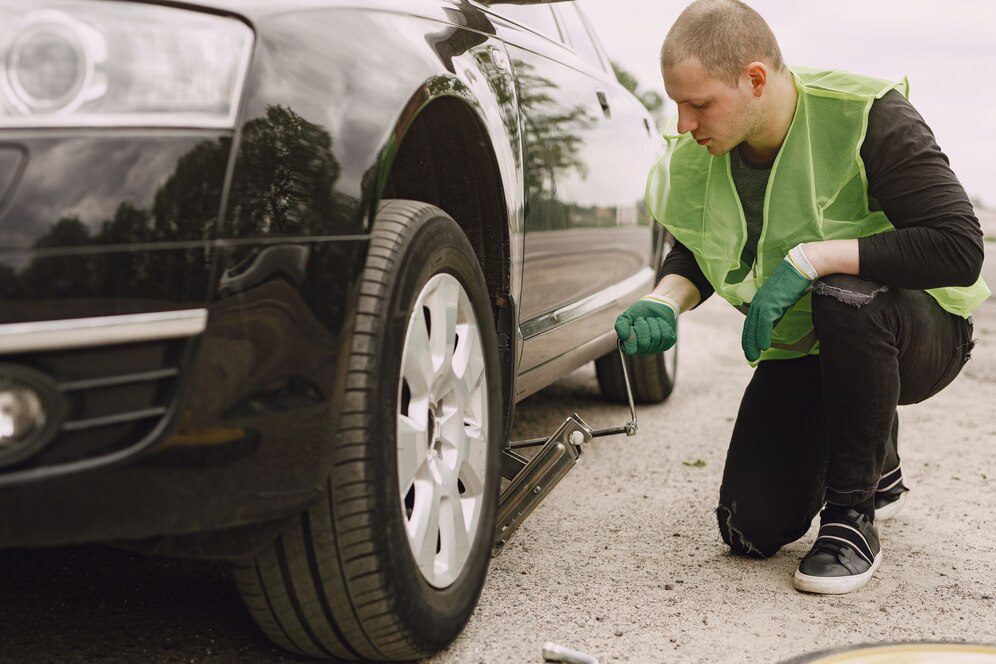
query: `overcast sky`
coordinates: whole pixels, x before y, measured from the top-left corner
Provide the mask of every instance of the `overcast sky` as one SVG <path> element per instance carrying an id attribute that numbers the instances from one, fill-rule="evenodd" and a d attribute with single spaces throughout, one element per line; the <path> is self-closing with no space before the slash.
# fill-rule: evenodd
<path id="1" fill-rule="evenodd" d="M 801 3 L 796 0 L 754 0 L 750 3 L 773 28 L 788 64 L 836 68 L 888 79 L 910 76 L 911 99 L 932 129 L 970 196 L 996 208 L 996 170 L 994 152 L 996 141 L 996 0 L 838 0 L 820 3 Z M 664 92 L 657 63 L 660 46 L 671 24 L 687 3 L 681 0 L 579 0 L 612 58 L 638 78 L 643 86 Z"/>

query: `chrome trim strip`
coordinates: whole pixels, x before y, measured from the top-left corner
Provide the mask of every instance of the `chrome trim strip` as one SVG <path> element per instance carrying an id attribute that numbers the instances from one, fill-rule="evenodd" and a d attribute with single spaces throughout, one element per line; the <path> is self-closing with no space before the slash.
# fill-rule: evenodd
<path id="1" fill-rule="evenodd" d="M 621 298 L 629 295 L 646 283 L 652 283 L 655 273 L 651 267 L 647 266 L 626 279 L 593 294 L 564 306 L 550 313 L 541 315 L 533 318 L 520 324 L 521 333 L 526 339 L 542 333 L 560 325 L 582 317 L 597 310 L 617 302 Z"/>
<path id="2" fill-rule="evenodd" d="M 38 351 L 126 343 L 150 340 L 192 336 L 203 332 L 206 326 L 208 314 L 207 309 L 192 309 L 188 310 L 21 323 L 0 325 L 0 354 Z"/>
<path id="3" fill-rule="evenodd" d="M 536 366 L 517 376 L 515 401 L 518 402 L 546 387 L 571 371 L 580 367 L 610 352 L 614 352 L 617 337 L 613 329 L 565 353 Z"/>
<path id="4" fill-rule="evenodd" d="M 166 378 L 172 378 L 178 376 L 180 372 L 178 368 L 169 368 L 160 370 L 90 379 L 61 383 L 57 385 L 58 392 L 66 392 L 96 389 L 136 383 L 157 381 Z"/>
<path id="5" fill-rule="evenodd" d="M 0 129 L 18 130 L 23 129 L 116 129 L 134 128 L 155 129 L 234 130 L 235 113 L 230 113 L 224 118 L 209 116 L 186 116 L 176 113 L 160 113 L 162 114 L 126 115 L 127 114 L 102 116 L 92 115 L 72 115 L 64 117 L 42 118 L 35 116 L 26 116 L 22 118 L 0 118 Z"/>
<path id="6" fill-rule="evenodd" d="M 61 426 L 62 431 L 70 432 L 128 422 L 137 421 L 154 417 L 160 417 L 167 412 L 167 407 L 162 406 L 146 409 L 83 420 L 64 422 Z"/>
<path id="7" fill-rule="evenodd" d="M 0 247 L 0 256 L 57 257 L 76 255 L 91 255 L 123 252 L 164 251 L 178 249 L 206 249 L 252 245 L 267 246 L 274 244 L 294 244 L 321 243 L 343 241 L 368 241 L 373 237 L 369 234 L 352 234 L 348 235 L 294 236 L 288 237 L 259 237 L 163 242 L 153 242 L 89 246 L 45 248 L 23 247 Z"/>

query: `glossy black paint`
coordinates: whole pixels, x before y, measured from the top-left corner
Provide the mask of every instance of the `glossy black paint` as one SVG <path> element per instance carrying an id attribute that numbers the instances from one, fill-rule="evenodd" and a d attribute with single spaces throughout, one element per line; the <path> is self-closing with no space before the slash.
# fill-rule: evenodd
<path id="1" fill-rule="evenodd" d="M 208 245 L 189 248 L 133 248 L 102 252 L 78 251 L 27 251 L 0 254 L 0 324 L 127 314 L 197 308 L 205 305 L 215 249 Z"/>
<path id="2" fill-rule="evenodd" d="M 231 137 L 215 132 L 120 132 L 92 131 L 61 134 L 10 132 L 7 137 L 24 156 L 25 166 L 0 215 L 0 246 L 5 254 L 15 249 L 44 248 L 66 248 L 101 245 L 210 240 L 215 231 L 209 222 L 216 221 Z"/>
<path id="3" fill-rule="evenodd" d="M 66 453 L 0 470 L 0 545 L 33 545 L 96 540 L 134 540 L 225 529 L 284 518 L 322 495 L 329 438 L 336 429 L 352 304 L 366 252 L 372 214 L 385 190 L 436 192 L 442 203 L 455 180 L 481 190 L 474 173 L 436 173 L 436 183 L 398 182 L 389 177 L 418 131 L 408 131 L 442 100 L 460 106 L 482 134 L 480 150 L 494 175 L 502 224 L 480 234 L 480 251 L 501 251 L 489 276 L 507 342 L 519 320 L 524 257 L 536 316 L 568 298 L 595 290 L 649 262 L 650 228 L 645 216 L 635 216 L 643 179 L 623 180 L 655 155 L 651 141 L 630 136 L 646 154 L 626 161 L 617 143 L 626 131 L 606 119 L 596 92 L 604 91 L 615 117 L 643 121 L 646 116 L 607 73 L 589 70 L 562 44 L 544 43 L 487 7 L 465 0 L 412 3 L 402 0 L 298 0 L 287 2 L 233 0 L 197 4 L 198 8 L 239 17 L 251 25 L 257 37 L 237 128 L 233 131 L 137 130 L 0 131 L 0 323 L 207 307 L 208 329 L 182 349 L 176 400 L 157 434 L 136 442 L 127 459 L 81 471 Z M 535 129 L 554 128 L 559 109 L 544 117 L 543 97 L 561 95 L 600 123 L 597 137 L 586 130 L 536 137 Z M 544 236 L 566 252 L 562 282 L 539 277 Z M 612 169 L 585 151 L 583 169 L 569 156 L 595 140 L 608 147 Z M 506 394 L 514 395 L 514 348 L 507 346 Z M 474 215 L 463 195 L 450 202 L 455 219 Z M 608 196 L 595 204 L 583 197 L 596 186 Z M 591 251 L 595 242 L 613 248 L 607 257 Z M 551 153 L 568 154 L 565 164 L 543 159 Z M 580 170 L 596 174 L 586 184 Z"/>

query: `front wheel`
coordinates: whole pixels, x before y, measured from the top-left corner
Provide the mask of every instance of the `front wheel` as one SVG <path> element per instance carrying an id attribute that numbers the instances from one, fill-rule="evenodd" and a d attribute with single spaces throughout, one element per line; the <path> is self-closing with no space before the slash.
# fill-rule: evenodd
<path id="1" fill-rule="evenodd" d="M 456 222 L 440 209 L 424 203 L 394 200 L 382 205 L 375 221 L 353 327 L 345 396 L 324 500 L 306 512 L 260 555 L 236 565 L 235 578 L 253 618 L 271 639 L 288 650 L 311 657 L 389 661 L 421 658 L 446 647 L 459 633 L 473 612 L 485 579 L 496 518 L 503 425 L 499 361 L 494 320 L 486 284 L 473 249 Z"/>

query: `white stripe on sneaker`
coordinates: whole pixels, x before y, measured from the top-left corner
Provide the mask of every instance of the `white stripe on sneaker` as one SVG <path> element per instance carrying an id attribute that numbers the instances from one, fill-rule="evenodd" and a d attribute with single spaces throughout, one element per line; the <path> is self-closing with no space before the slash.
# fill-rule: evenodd
<path id="1" fill-rule="evenodd" d="M 882 474 L 882 478 L 884 478 L 893 473 L 900 470 L 901 468 L 901 463 L 896 465 L 896 467 L 892 469 L 887 472 L 883 472 Z"/>
<path id="2" fill-rule="evenodd" d="M 872 564 L 873 560 L 869 560 L 868 556 L 857 547 L 848 539 L 831 535 L 819 535 L 816 540 L 825 539 L 831 539 L 846 543 L 859 555 L 870 564 Z"/>
<path id="3" fill-rule="evenodd" d="M 853 527 L 841 522 L 832 521 L 822 525 L 819 532 L 822 534 L 824 528 L 838 527 L 847 531 L 851 531 L 857 535 L 859 541 L 850 541 L 851 545 L 857 550 L 867 559 L 875 555 L 863 533 Z M 861 550 L 860 546 L 862 543 L 865 550 Z"/>
<path id="4" fill-rule="evenodd" d="M 894 481 L 885 487 L 879 488 L 875 491 L 882 493 L 887 491 L 893 488 L 897 485 L 903 480 L 901 476 Z"/>
<path id="5" fill-rule="evenodd" d="M 891 470 L 882 474 L 880 477 L 877 488 L 877 492 L 884 492 L 896 486 L 902 479 L 901 463 Z M 888 483 L 888 486 L 883 486 L 883 483 Z"/>

